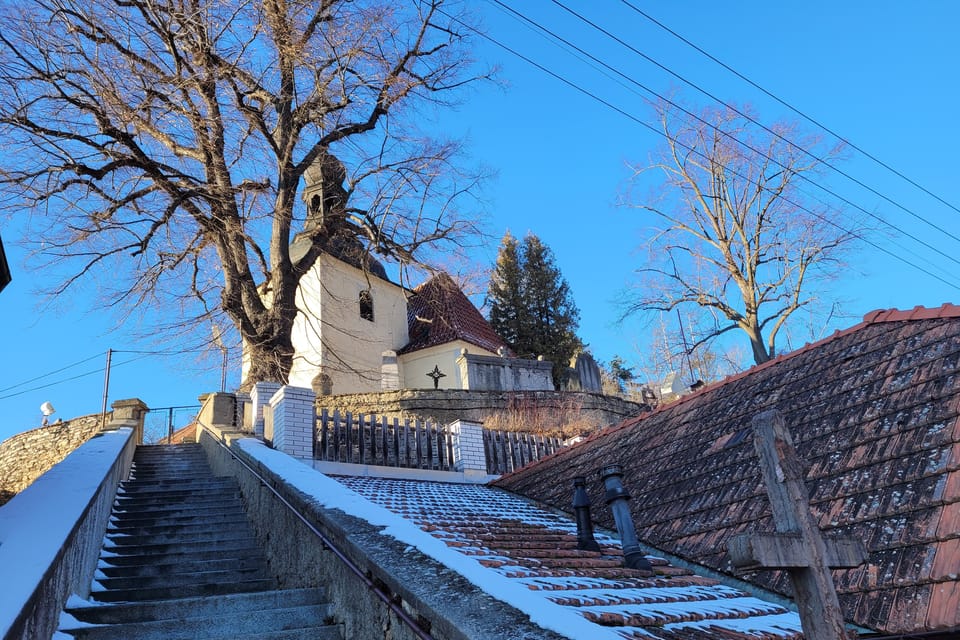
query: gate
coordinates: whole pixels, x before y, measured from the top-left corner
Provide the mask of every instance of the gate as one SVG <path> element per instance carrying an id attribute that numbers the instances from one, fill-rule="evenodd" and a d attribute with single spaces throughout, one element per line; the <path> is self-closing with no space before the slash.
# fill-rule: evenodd
<path id="1" fill-rule="evenodd" d="M 193 423 L 201 407 L 200 405 L 183 405 L 167 407 L 150 408 L 145 416 L 143 440 L 143 444 L 170 444 L 175 432 Z"/>

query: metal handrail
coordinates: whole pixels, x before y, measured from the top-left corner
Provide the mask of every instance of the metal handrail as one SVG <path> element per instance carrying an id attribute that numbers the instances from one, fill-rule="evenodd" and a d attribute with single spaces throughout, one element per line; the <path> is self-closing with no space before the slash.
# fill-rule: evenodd
<path id="1" fill-rule="evenodd" d="M 403 623 L 407 625 L 416 636 L 422 640 L 434 640 L 433 636 L 422 628 L 395 600 L 392 596 L 383 590 L 326 536 L 313 525 L 301 512 L 268 483 L 264 477 L 249 465 L 219 439 L 215 438 L 216 443 L 221 447 L 234 459 L 258 479 L 268 489 L 313 533 L 318 537 L 325 548 L 331 551 L 378 597 L 394 612 Z M 208 429 L 211 428 L 198 420 L 197 424 Z"/>

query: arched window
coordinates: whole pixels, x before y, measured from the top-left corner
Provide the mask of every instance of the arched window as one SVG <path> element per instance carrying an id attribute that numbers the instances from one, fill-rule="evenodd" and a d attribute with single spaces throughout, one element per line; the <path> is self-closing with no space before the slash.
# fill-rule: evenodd
<path id="1" fill-rule="evenodd" d="M 374 320 L 374 305 L 372 295 L 369 289 L 366 289 L 359 292 L 359 302 L 360 318 L 373 322 Z"/>

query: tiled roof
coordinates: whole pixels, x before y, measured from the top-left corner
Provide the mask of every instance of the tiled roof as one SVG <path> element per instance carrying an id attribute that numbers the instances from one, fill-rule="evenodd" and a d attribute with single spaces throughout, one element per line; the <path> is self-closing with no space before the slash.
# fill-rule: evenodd
<path id="1" fill-rule="evenodd" d="M 339 481 L 374 502 L 410 520 L 461 553 L 473 557 L 490 570 L 517 581 L 549 601 L 576 609 L 583 617 L 626 638 L 680 639 L 799 638 L 800 618 L 776 604 L 760 600 L 737 589 L 671 565 L 661 558 L 649 557 L 655 573 L 624 568 L 618 541 L 598 533 L 601 552 L 578 551 L 575 525 L 568 519 L 499 490 L 481 486 L 365 477 L 337 477 Z"/>
<path id="2" fill-rule="evenodd" d="M 508 348 L 506 344 L 496 333 L 448 274 L 441 272 L 415 288 L 407 304 L 408 317 L 409 343 L 398 353 L 407 353 L 460 340 L 495 353 L 500 348 Z"/>
<path id="3" fill-rule="evenodd" d="M 854 537 L 866 543 L 869 561 L 859 568 L 833 571 L 846 620 L 890 634 L 955 628 L 960 622 L 960 362 L 960 307 L 946 305 L 940 308 L 872 312 L 857 326 L 704 389 L 656 411 L 599 432 L 582 442 L 499 480 L 497 485 L 561 508 L 567 508 L 566 486 L 572 476 L 589 474 L 610 462 L 625 466 L 624 484 L 632 495 L 631 508 L 641 540 L 668 553 L 723 571 L 732 572 L 726 544 L 736 533 L 773 531 L 773 522 L 752 443 L 751 418 L 764 409 L 777 408 L 783 413 L 805 466 L 812 509 L 826 535 Z M 747 578 L 760 585 L 789 595 L 789 577 L 783 572 L 757 572 Z M 597 481 L 589 489 L 595 503 L 603 492 Z M 599 513 L 601 523 L 612 526 L 609 516 Z"/>

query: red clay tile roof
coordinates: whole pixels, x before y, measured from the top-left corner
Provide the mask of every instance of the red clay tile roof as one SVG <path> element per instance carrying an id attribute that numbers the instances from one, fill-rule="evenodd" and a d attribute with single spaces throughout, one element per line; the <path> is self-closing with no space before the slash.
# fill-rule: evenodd
<path id="1" fill-rule="evenodd" d="M 340 482 L 374 502 L 406 518 L 459 552 L 477 559 L 483 566 L 522 583 L 528 589 L 562 606 L 573 607 L 587 620 L 613 631 L 621 638 L 730 640 L 738 638 L 765 639 L 800 639 L 800 618 L 779 605 L 753 597 L 740 590 L 669 564 L 662 558 L 648 556 L 655 573 L 625 568 L 619 542 L 598 532 L 599 552 L 577 550 L 576 526 L 570 520 L 507 493 L 484 486 L 364 477 L 337 477 Z"/>
<path id="2" fill-rule="evenodd" d="M 501 347 L 508 348 L 506 344 L 494 331 L 490 325 L 449 276 L 441 272 L 416 288 L 407 303 L 408 317 L 409 343 L 398 352 L 407 353 L 460 340 L 494 353 Z"/>
<path id="3" fill-rule="evenodd" d="M 559 508 L 568 508 L 567 486 L 573 476 L 591 474 L 605 464 L 624 464 L 624 482 L 632 496 L 631 507 L 641 541 L 672 554 L 726 572 L 732 572 L 726 544 L 737 533 L 774 531 L 752 441 L 751 418 L 766 408 L 778 408 L 784 415 L 805 466 L 813 511 L 826 535 L 851 536 L 863 541 L 870 551 L 867 565 L 833 572 L 845 618 L 860 625 L 892 634 L 956 628 L 960 623 L 960 309 L 948 304 L 940 308 L 872 312 L 861 324 L 704 389 L 656 411 L 599 432 L 582 442 L 498 480 L 495 484 Z M 747 578 L 760 585 L 789 595 L 789 578 L 784 572 L 757 572 Z M 602 497 L 599 481 L 591 483 L 590 492 L 595 505 Z M 600 511 L 599 521 L 610 528 L 614 522 Z"/>

